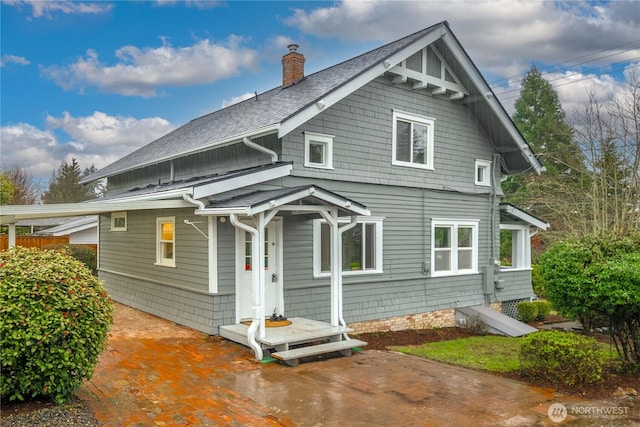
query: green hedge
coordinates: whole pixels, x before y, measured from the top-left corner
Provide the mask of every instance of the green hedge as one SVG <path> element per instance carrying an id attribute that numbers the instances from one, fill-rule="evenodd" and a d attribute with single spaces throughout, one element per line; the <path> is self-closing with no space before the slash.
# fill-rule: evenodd
<path id="1" fill-rule="evenodd" d="M 551 308 L 550 304 L 548 301 L 542 300 L 537 300 L 532 303 L 536 306 L 537 310 L 536 320 L 543 320 L 549 315 Z"/>
<path id="2" fill-rule="evenodd" d="M 100 282 L 85 265 L 70 255 L 68 251 L 44 250 L 16 247 L 0 253 L 0 321 L 2 369 L 0 380 L 0 391 L 3 399 L 14 400 L 27 400 L 44 397 L 59 403 L 66 401 L 83 381 L 92 376 L 99 354 L 104 350 L 109 327 L 112 322 L 113 306 Z"/>
<path id="3" fill-rule="evenodd" d="M 606 360 L 606 356 L 594 338 L 578 335 L 573 333 L 550 330 L 533 333 L 524 337 L 521 342 L 520 353 L 521 368 L 523 373 L 531 377 L 551 380 L 552 382 L 571 386 L 592 383 L 598 381 L 602 378 L 602 373 Z"/>
<path id="4" fill-rule="evenodd" d="M 535 320 L 538 314 L 538 309 L 537 305 L 531 302 L 521 302 L 517 304 L 518 315 L 521 321 L 526 323 L 531 322 Z"/>

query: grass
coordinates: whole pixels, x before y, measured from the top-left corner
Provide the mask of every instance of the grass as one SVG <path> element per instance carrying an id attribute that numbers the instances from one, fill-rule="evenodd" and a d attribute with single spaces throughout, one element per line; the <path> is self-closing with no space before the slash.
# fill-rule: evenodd
<path id="1" fill-rule="evenodd" d="M 464 367 L 502 373 L 514 372 L 520 369 L 519 353 L 521 338 L 491 335 L 485 336 L 476 336 L 446 341 L 441 341 L 415 346 L 398 346 L 389 348 L 407 354 L 417 356 Z M 610 362 L 616 359 L 615 351 L 609 345 L 601 343 L 602 351 L 606 353 Z"/>
<path id="2" fill-rule="evenodd" d="M 410 346 L 392 347 L 393 350 L 408 354 L 466 367 L 504 373 L 514 371 L 520 368 L 519 356 L 520 338 L 489 335 L 487 336 L 475 336 L 453 340 L 430 343 L 418 346 Z"/>

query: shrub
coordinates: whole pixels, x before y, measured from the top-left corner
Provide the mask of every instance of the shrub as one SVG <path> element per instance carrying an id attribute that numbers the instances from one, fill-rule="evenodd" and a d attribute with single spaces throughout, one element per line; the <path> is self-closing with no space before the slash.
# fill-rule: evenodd
<path id="1" fill-rule="evenodd" d="M 2 372 L 0 379 L 0 391 L 3 399 L 14 400 L 27 400 L 42 396 L 60 404 L 67 400 L 85 378 L 91 378 L 100 354 L 106 346 L 107 333 L 112 320 L 113 306 L 99 280 L 79 261 L 69 255 L 68 251 L 44 250 L 16 247 L 0 253 L 0 329 Z"/>
<path id="2" fill-rule="evenodd" d="M 565 316 L 579 320 L 586 330 L 592 330 L 599 326 L 607 326 L 624 367 L 630 370 L 640 370 L 640 235 L 636 234 L 622 237 L 616 236 L 598 237 L 590 236 L 558 242 L 549 248 L 541 257 L 539 265 L 546 284 L 547 296 L 555 309 Z"/>
<path id="3" fill-rule="evenodd" d="M 542 298 L 546 298 L 546 285 L 543 277 L 540 271 L 540 268 L 538 264 L 532 265 L 531 275 L 532 285 L 534 292 L 538 297 Z"/>
<path id="4" fill-rule="evenodd" d="M 477 315 L 473 315 L 466 318 L 463 327 L 473 334 L 476 335 L 485 335 L 488 333 L 489 327 L 487 323 L 483 320 L 481 316 Z"/>
<path id="5" fill-rule="evenodd" d="M 70 255 L 77 259 L 86 265 L 92 273 L 96 274 L 97 270 L 97 258 L 96 254 L 93 249 L 89 247 L 80 245 L 51 245 L 44 248 L 44 249 L 48 249 L 60 251 L 69 251 Z"/>
<path id="6" fill-rule="evenodd" d="M 551 308 L 551 307 L 548 301 L 542 300 L 537 300 L 532 303 L 536 306 L 537 310 L 536 320 L 543 320 L 549 315 Z"/>
<path id="7" fill-rule="evenodd" d="M 538 313 L 538 309 L 535 303 L 529 302 L 521 302 L 517 304 L 518 313 L 521 321 L 526 323 L 531 322 L 536 319 Z"/>
<path id="8" fill-rule="evenodd" d="M 523 338 L 521 342 L 520 353 L 521 368 L 523 373 L 533 378 L 541 378 L 548 379 L 555 383 L 563 384 L 569 386 L 588 384 L 598 381 L 602 378 L 602 372 L 606 359 L 606 355 L 599 347 L 597 342 L 594 338 L 571 333 L 551 330 L 533 333 Z"/>

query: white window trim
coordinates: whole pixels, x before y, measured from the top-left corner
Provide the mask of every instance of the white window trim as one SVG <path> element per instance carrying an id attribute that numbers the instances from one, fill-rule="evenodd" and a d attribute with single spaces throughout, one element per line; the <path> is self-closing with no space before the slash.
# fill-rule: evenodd
<path id="1" fill-rule="evenodd" d="M 491 186 L 491 166 L 492 162 L 490 161 L 476 159 L 475 162 L 475 178 L 474 176 L 475 185 L 482 186 Z M 485 170 L 483 175 L 485 179 L 482 181 L 478 181 L 478 170 L 482 168 Z"/>
<path id="2" fill-rule="evenodd" d="M 421 116 L 410 113 L 395 110 L 393 111 L 392 134 L 392 164 L 398 166 L 409 167 L 421 169 L 434 170 L 434 138 L 435 118 Z M 426 146 L 427 164 L 421 164 L 403 161 L 396 159 L 396 149 L 397 121 L 402 120 L 419 123 L 427 126 L 427 137 Z"/>
<path id="3" fill-rule="evenodd" d="M 121 212 L 112 212 L 111 215 L 111 222 L 110 231 L 116 231 L 118 232 L 127 231 L 127 224 L 128 226 L 127 218 L 127 214 L 126 210 Z M 124 218 L 125 222 L 125 223 L 124 227 L 119 227 L 115 225 L 116 221 L 119 218 Z"/>
<path id="4" fill-rule="evenodd" d="M 371 274 L 382 274 L 383 272 L 383 226 L 384 217 L 357 217 L 358 224 L 375 224 L 376 229 L 375 256 L 376 269 L 350 271 L 342 271 L 343 276 L 353 276 Z M 313 272 L 314 278 L 330 277 L 332 272 L 323 272 L 321 269 L 321 225 L 327 222 L 323 219 L 317 219 L 313 221 Z M 341 224 L 345 224 L 350 222 L 350 218 L 341 218 L 337 221 Z"/>
<path id="5" fill-rule="evenodd" d="M 431 276 L 436 277 L 455 276 L 473 274 L 478 274 L 479 243 L 478 241 L 480 220 L 467 220 L 439 219 L 433 218 L 431 224 Z M 439 272 L 435 270 L 435 227 L 450 227 L 454 229 L 451 236 L 451 270 Z M 472 249 L 473 253 L 471 269 L 457 270 L 457 263 L 458 248 L 457 241 L 457 230 L 460 226 L 473 228 L 472 234 L 473 238 L 473 242 Z"/>
<path id="6" fill-rule="evenodd" d="M 510 224 L 500 224 L 500 230 L 508 230 L 515 231 L 519 234 L 514 245 L 512 239 L 512 266 L 500 266 L 501 270 L 512 271 L 522 271 L 531 270 L 531 254 L 530 229 L 528 225 Z"/>
<path id="7" fill-rule="evenodd" d="M 305 131 L 304 134 L 304 167 L 327 169 L 333 169 L 333 165 L 332 161 L 333 157 L 333 142 L 335 137 L 331 135 Z M 320 143 L 324 144 L 325 148 L 325 163 L 314 163 L 310 161 L 310 146 L 311 142 Z"/>
<path id="8" fill-rule="evenodd" d="M 169 267 L 176 267 L 176 241 L 176 236 L 175 217 L 171 217 L 160 217 L 156 218 L 156 260 L 155 265 Z M 173 259 L 163 258 L 162 255 L 162 242 L 161 238 L 162 232 L 162 228 L 161 226 L 165 223 L 173 223 Z"/>

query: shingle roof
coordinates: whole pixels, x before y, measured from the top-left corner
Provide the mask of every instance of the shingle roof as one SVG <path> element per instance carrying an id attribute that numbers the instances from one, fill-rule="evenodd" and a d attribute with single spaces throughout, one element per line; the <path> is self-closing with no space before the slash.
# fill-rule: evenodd
<path id="1" fill-rule="evenodd" d="M 186 154 L 200 151 L 237 136 L 250 134 L 280 123 L 310 104 L 312 104 L 402 48 L 441 26 L 438 24 L 326 69 L 309 75 L 299 82 L 291 86 L 274 88 L 255 97 L 195 119 L 160 138 L 122 158 L 84 179 L 83 182 L 88 182 L 160 161 L 176 158 Z"/>

